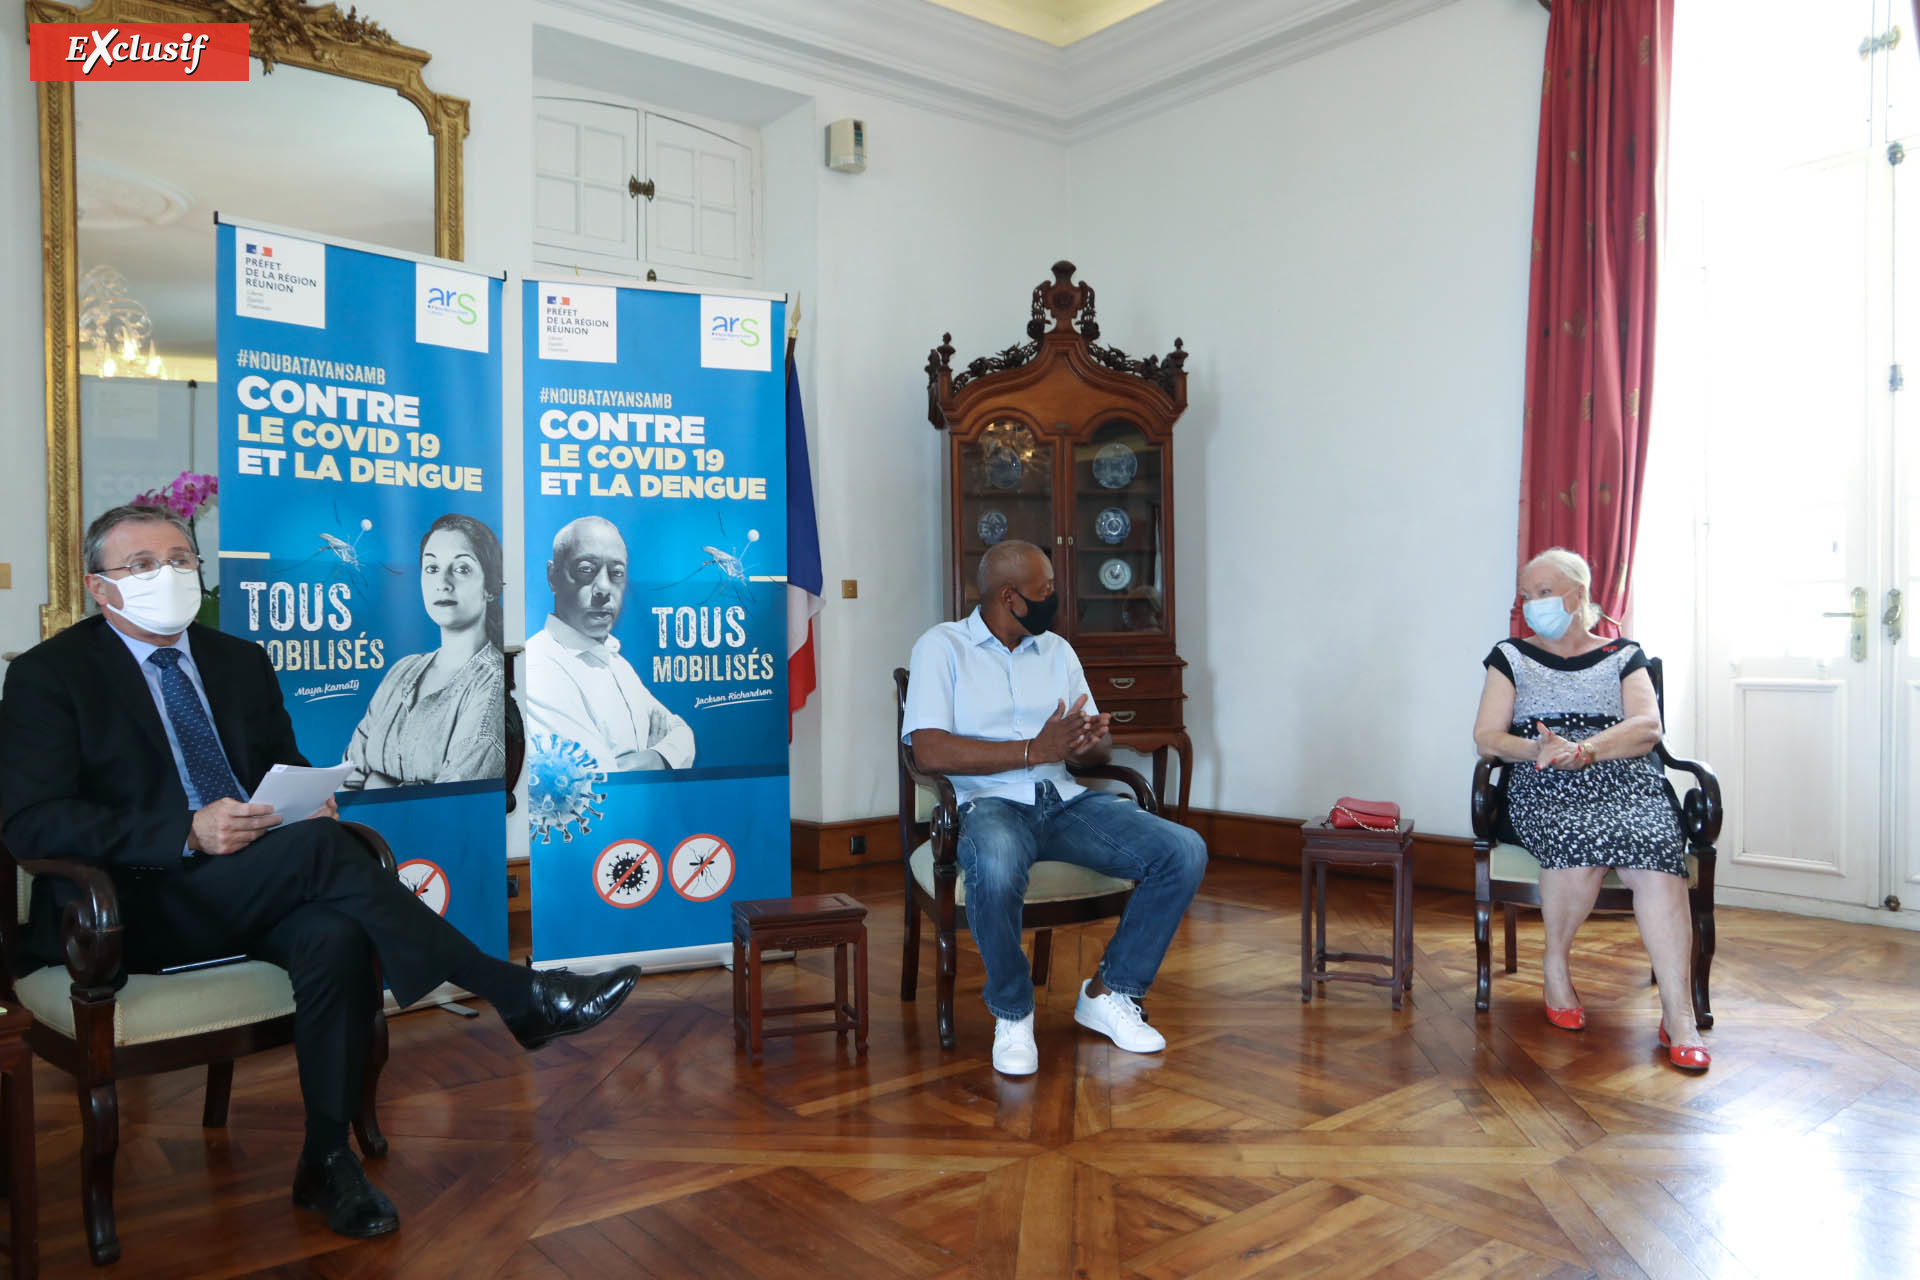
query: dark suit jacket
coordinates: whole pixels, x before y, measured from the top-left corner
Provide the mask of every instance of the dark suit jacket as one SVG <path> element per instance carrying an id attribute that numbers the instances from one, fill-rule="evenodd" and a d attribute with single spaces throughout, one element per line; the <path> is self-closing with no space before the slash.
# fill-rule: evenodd
<path id="1" fill-rule="evenodd" d="M 100 615 L 83 620 L 21 655 L 8 667 L 0 706 L 0 832 L 16 858 L 69 859 L 103 866 L 116 876 L 142 868 L 176 869 L 180 864 L 192 817 L 154 699 L 131 651 Z M 240 785 L 251 793 L 274 763 L 303 764 L 272 665 L 259 645 L 193 624 L 186 639 L 207 695 L 216 730 Z M 64 881 L 36 879 L 24 962 L 59 963 L 58 921 L 73 892 Z"/>

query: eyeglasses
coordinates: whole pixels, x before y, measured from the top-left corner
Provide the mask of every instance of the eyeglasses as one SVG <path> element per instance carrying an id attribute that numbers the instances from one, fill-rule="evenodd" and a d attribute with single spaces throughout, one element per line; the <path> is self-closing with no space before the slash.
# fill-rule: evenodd
<path id="1" fill-rule="evenodd" d="M 164 567 L 183 574 L 197 574 L 202 562 L 200 557 L 192 553 L 180 553 L 160 560 L 150 556 L 139 556 L 125 564 L 101 570 L 102 575 L 125 571 L 133 578 L 143 580 L 153 580 Z"/>

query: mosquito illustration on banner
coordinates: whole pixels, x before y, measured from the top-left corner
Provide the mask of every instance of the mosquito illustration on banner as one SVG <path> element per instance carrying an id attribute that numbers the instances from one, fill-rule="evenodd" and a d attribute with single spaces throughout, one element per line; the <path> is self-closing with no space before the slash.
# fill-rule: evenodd
<path id="1" fill-rule="evenodd" d="M 683 578 L 656 590 L 660 593 L 672 591 L 709 569 L 717 569 L 719 577 L 712 591 L 700 603 L 705 605 L 724 592 L 743 605 L 748 604 L 748 588 L 752 578 L 746 562 L 754 544 L 760 540 L 758 529 L 748 529 L 747 546 L 732 552 L 715 545 L 705 545 L 700 549 L 709 557 Z M 720 517 L 720 532 L 723 541 L 727 537 L 724 517 Z"/>
<path id="2" fill-rule="evenodd" d="M 359 586 L 364 594 L 368 587 L 366 571 L 373 563 L 363 559 L 360 553 L 360 542 L 374 527 L 372 519 L 363 517 L 351 539 L 323 531 L 318 532 L 319 547 L 302 560 L 301 564 L 318 556 L 330 554 L 337 560 L 344 574 Z M 336 527 L 345 530 L 345 522 L 341 521 L 336 503 L 333 508 Z M 390 565 L 380 564 L 389 574 L 400 575 L 403 571 Z"/>

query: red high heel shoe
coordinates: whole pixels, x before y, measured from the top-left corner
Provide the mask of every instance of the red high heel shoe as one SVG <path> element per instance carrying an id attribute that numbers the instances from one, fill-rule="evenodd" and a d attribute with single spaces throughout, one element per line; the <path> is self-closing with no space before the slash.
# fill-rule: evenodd
<path id="1" fill-rule="evenodd" d="M 1577 1031 L 1585 1029 L 1587 1021 L 1583 1005 L 1576 1005 L 1570 1008 L 1560 1009 L 1545 1004 L 1544 1011 L 1548 1021 L 1554 1026 L 1571 1031 Z"/>
<path id="2" fill-rule="evenodd" d="M 1658 1032 L 1658 1043 L 1667 1050 L 1670 1063 L 1681 1070 L 1704 1072 L 1709 1068 L 1711 1059 L 1708 1050 L 1702 1045 L 1682 1046 L 1672 1044 L 1662 1022 Z"/>

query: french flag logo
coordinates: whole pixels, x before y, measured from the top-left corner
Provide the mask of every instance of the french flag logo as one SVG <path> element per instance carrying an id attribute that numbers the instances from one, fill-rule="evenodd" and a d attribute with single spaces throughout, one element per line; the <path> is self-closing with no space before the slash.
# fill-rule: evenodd
<path id="1" fill-rule="evenodd" d="M 262 246 L 250 243 L 246 247 L 246 252 L 251 256 L 258 256 L 268 258 L 273 258 L 273 252 L 270 246 Z"/>
<path id="2" fill-rule="evenodd" d="M 553 305 L 570 306 L 570 297 L 553 295 L 547 295 L 545 299 L 547 305 Z"/>

